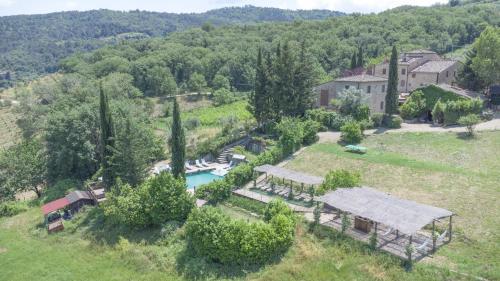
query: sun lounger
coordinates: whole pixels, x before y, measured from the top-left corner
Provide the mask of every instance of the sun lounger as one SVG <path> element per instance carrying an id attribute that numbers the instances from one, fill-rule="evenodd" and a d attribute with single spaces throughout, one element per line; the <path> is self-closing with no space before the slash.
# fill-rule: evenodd
<path id="1" fill-rule="evenodd" d="M 206 167 L 209 167 L 211 165 L 204 160 L 206 159 L 201 159 L 201 164 Z"/>
<path id="2" fill-rule="evenodd" d="M 200 168 L 204 168 L 204 166 L 202 165 L 198 159 L 195 160 L 195 165 Z"/>
<path id="3" fill-rule="evenodd" d="M 431 241 L 430 237 L 429 239 L 425 240 L 423 244 L 415 248 L 417 251 L 425 253 L 426 251 L 427 246 Z"/>
<path id="4" fill-rule="evenodd" d="M 185 164 L 185 168 L 189 170 L 191 170 L 196 169 L 194 167 L 189 164 L 190 163 L 186 161 Z"/>

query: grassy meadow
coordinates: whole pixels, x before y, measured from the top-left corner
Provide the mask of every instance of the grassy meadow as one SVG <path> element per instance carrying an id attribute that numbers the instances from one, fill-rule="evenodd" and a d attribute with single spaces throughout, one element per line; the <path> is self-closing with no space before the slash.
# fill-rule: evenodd
<path id="1" fill-rule="evenodd" d="M 387 192 L 399 197 L 448 209 L 458 214 L 454 219 L 454 237 L 451 243 L 443 247 L 432 257 L 424 259 L 421 263 L 434 265 L 493 280 L 500 280 L 500 224 L 498 199 L 500 195 L 500 132 L 482 132 L 474 139 L 464 139 L 453 133 L 419 133 L 387 134 L 372 136 L 365 139 L 361 145 L 368 147 L 368 153 L 364 155 L 348 153 L 337 143 L 328 143 L 316 144 L 308 148 L 286 166 L 289 168 L 321 176 L 334 169 L 358 170 L 362 175 L 362 184 Z"/>
<path id="2" fill-rule="evenodd" d="M 224 266 L 206 261 L 201 257 L 197 257 L 187 249 L 183 228 L 157 228 L 138 230 L 107 224 L 99 208 L 89 208 L 65 224 L 65 231 L 48 236 L 42 225 L 42 216 L 38 206 L 32 206 L 25 212 L 10 218 L 0 218 L 0 280 L 32 280 L 34 275 L 39 280 L 246 280 L 273 281 L 370 280 L 474 280 L 473 275 L 492 280 L 499 280 L 499 227 L 498 208 L 500 169 L 500 132 L 483 132 L 474 139 L 463 139 L 454 134 L 413 133 L 376 135 L 366 138 L 362 144 L 370 148 L 366 155 L 346 153 L 337 143 L 318 143 L 307 148 L 286 166 L 290 168 L 322 176 L 330 170 L 340 168 L 356 170 L 362 172 L 363 184 L 388 192 L 400 197 L 449 209 L 458 214 L 454 219 L 454 237 L 451 243 L 440 248 L 436 254 L 415 264 L 412 272 L 406 272 L 400 260 L 382 252 L 370 250 L 368 246 L 324 227 L 312 234 L 305 223 L 299 223 L 294 244 L 286 254 L 273 263 L 257 267 Z M 218 207 L 230 216 L 247 221 L 257 221 L 262 205 L 250 200 L 234 197 Z"/>

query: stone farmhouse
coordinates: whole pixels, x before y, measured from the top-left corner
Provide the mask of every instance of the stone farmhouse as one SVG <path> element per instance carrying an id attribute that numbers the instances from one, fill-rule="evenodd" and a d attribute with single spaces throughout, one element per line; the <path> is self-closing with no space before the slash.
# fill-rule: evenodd
<path id="1" fill-rule="evenodd" d="M 433 84 L 442 84 L 453 85 L 456 79 L 457 69 L 459 65 L 458 61 L 442 59 L 437 53 L 426 50 L 417 50 L 409 52 L 403 53 L 398 62 L 398 79 L 399 77 L 398 89 L 400 93 L 408 93 L 418 88 L 427 86 Z M 387 60 L 379 64 L 369 67 L 361 73 L 355 73 L 355 75 L 340 78 L 318 85 L 313 88 L 316 98 L 316 106 L 321 107 L 330 107 L 331 100 L 337 98 L 341 92 L 352 87 L 359 89 L 369 95 L 368 104 L 372 113 L 385 111 L 385 100 L 389 70 L 389 61 Z"/>

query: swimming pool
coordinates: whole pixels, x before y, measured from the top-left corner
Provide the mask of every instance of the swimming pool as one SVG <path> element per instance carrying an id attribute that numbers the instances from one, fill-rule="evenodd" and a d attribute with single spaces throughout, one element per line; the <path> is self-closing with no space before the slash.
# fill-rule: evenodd
<path id="1" fill-rule="evenodd" d="M 203 171 L 205 172 L 201 172 L 189 174 L 186 175 L 186 181 L 188 188 L 188 189 L 192 189 L 201 185 L 206 184 L 218 179 L 222 179 L 224 177 L 216 175 L 215 175 L 210 172 L 212 171 Z"/>

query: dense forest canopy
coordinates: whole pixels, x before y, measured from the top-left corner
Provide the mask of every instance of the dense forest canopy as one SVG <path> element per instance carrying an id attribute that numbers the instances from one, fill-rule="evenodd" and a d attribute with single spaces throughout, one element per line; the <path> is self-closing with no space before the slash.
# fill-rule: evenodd
<path id="1" fill-rule="evenodd" d="M 123 40 L 163 36 L 172 32 L 206 24 L 203 28 L 210 29 L 212 24 L 216 26 L 231 24 L 251 24 L 264 21 L 283 21 L 323 19 L 331 17 L 343 15 L 339 12 L 325 10 L 295 11 L 272 8 L 262 8 L 249 6 L 238 8 L 225 8 L 197 14 L 180 14 L 139 11 L 122 12 L 107 10 L 97 10 L 82 12 L 62 12 L 39 15 L 24 15 L 0 17 L 0 74 L 0 88 L 11 85 L 11 81 L 30 79 L 40 74 L 55 72 L 57 68 L 57 62 L 62 58 L 77 52 L 90 51 L 108 44 L 114 44 Z"/>
<path id="2" fill-rule="evenodd" d="M 171 34 L 168 38 L 124 42 L 116 46 L 102 48 L 94 52 L 74 56 L 62 61 L 61 68 L 64 72 L 82 74 L 88 77 L 102 78 L 116 72 L 131 76 L 134 86 L 146 94 L 155 95 L 163 95 L 170 92 L 172 80 L 163 89 L 157 77 L 172 77 L 177 87 L 187 91 L 197 91 L 201 88 L 214 86 L 214 81 L 223 77 L 228 79 L 233 90 L 246 91 L 253 88 L 254 83 L 257 49 L 261 47 L 271 53 L 280 42 L 290 42 L 290 46 L 295 52 L 303 41 L 306 45 L 317 81 L 323 81 L 339 75 L 350 66 L 352 56 L 361 46 L 367 63 L 374 62 L 387 56 L 395 43 L 400 51 L 409 50 L 416 48 L 428 48 L 442 54 L 460 46 L 472 43 L 488 25 L 500 26 L 500 14 L 499 3 L 478 3 L 455 6 L 438 6 L 427 8 L 405 6 L 378 14 L 362 15 L 356 14 L 349 16 L 332 18 L 322 21 L 295 21 L 291 23 L 269 23 L 239 26 L 227 26 L 216 28 L 195 28 Z"/>

